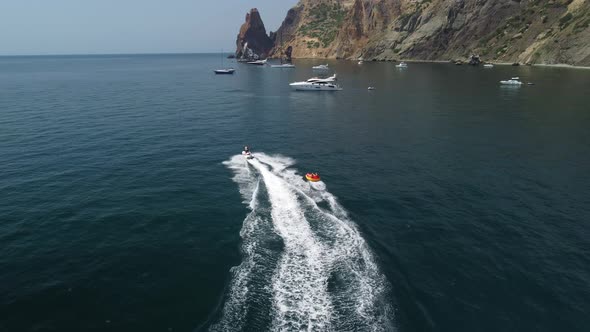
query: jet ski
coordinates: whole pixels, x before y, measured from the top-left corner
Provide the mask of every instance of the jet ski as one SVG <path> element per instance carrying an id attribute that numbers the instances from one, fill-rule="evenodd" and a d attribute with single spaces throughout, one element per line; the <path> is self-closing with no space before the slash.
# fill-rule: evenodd
<path id="1" fill-rule="evenodd" d="M 305 176 L 306 179 L 311 182 L 316 182 L 320 181 L 320 176 L 316 173 L 307 173 Z"/>
<path id="2" fill-rule="evenodd" d="M 242 155 L 247 159 L 252 159 L 254 158 L 250 151 L 242 151 Z"/>
<path id="3" fill-rule="evenodd" d="M 249 160 L 254 158 L 248 147 L 246 146 L 242 152 L 242 154 L 245 158 Z"/>

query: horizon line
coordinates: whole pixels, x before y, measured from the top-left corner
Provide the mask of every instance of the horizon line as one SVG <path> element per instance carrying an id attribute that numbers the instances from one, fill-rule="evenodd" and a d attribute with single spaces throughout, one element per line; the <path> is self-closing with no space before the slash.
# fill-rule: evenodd
<path id="1" fill-rule="evenodd" d="M 204 52 L 164 52 L 126 53 L 59 53 L 37 54 L 8 54 L 6 55 L 0 54 L 0 58 L 5 57 L 26 57 L 59 56 L 109 56 L 132 55 L 178 55 L 211 54 L 219 54 L 219 52 L 209 51 Z M 221 54 L 233 54 L 236 52 L 228 52 L 222 51 Z"/>

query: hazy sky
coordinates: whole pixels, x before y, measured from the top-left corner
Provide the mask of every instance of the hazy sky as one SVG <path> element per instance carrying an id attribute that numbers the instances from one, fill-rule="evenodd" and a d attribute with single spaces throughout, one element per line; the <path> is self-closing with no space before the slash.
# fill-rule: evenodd
<path id="1" fill-rule="evenodd" d="M 258 8 L 268 31 L 277 29 L 288 11 L 298 0 L 99 0 L 0 0 L 0 55 L 126 53 L 212 52 L 219 52 L 222 48 L 226 51 L 234 51 L 236 36 L 247 12 L 254 7 Z"/>

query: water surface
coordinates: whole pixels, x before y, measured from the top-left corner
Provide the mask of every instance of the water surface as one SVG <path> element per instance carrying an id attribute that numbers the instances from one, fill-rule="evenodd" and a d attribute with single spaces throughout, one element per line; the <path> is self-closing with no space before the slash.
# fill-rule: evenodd
<path id="1" fill-rule="evenodd" d="M 345 91 L 334 93 L 292 93 L 287 83 L 312 77 L 314 61 L 296 61 L 297 69 L 275 69 L 237 64 L 235 76 L 213 76 L 221 61 L 219 55 L 128 55 L 116 56 L 0 57 L 0 331 L 130 331 L 259 330 L 308 328 L 317 330 L 482 331 L 590 331 L 590 134 L 590 72 L 572 69 L 498 66 L 492 70 L 443 64 L 411 64 L 403 71 L 388 63 L 329 62 Z M 322 174 L 323 187 L 312 189 L 300 177 L 310 170 Z M 249 166 L 236 156 L 249 143 L 260 159 Z M 497 81 L 517 75 L 535 86 L 501 87 Z"/>

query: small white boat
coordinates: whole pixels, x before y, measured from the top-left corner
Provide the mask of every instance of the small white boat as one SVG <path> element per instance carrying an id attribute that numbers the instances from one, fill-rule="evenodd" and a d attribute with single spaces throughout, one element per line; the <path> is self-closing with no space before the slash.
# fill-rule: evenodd
<path id="1" fill-rule="evenodd" d="M 328 64 L 323 65 L 323 64 L 321 65 L 313 66 L 312 69 L 317 70 L 329 70 L 329 68 Z"/>
<path id="2" fill-rule="evenodd" d="M 269 67 L 274 68 L 295 68 L 295 65 L 291 64 L 287 64 L 288 63 L 284 64 L 272 65 Z"/>
<path id="3" fill-rule="evenodd" d="M 267 62 L 267 59 L 263 60 L 259 60 L 247 62 L 247 64 L 256 65 L 264 66 Z"/>
<path id="4" fill-rule="evenodd" d="M 361 65 L 365 62 L 363 60 L 359 60 L 358 63 L 360 65 Z"/>
<path id="5" fill-rule="evenodd" d="M 235 69 L 233 68 L 223 68 L 224 66 L 224 61 L 223 52 L 223 48 L 221 51 L 221 58 L 220 56 L 221 61 L 221 65 L 222 69 L 220 69 L 214 70 L 215 74 L 226 75 L 232 75 L 235 71 Z"/>
<path id="6" fill-rule="evenodd" d="M 524 84 L 520 81 L 519 77 L 513 77 L 509 80 L 501 80 L 500 83 L 504 85 L 520 85 Z"/>
<path id="7" fill-rule="evenodd" d="M 369 89 L 367 90 L 376 90 L 376 88 L 371 86 L 367 88 Z"/>
<path id="8" fill-rule="evenodd" d="M 232 68 L 228 68 L 226 69 L 222 69 L 214 70 L 215 74 L 223 74 L 230 75 L 234 73 L 235 71 L 236 70 Z"/>
<path id="9" fill-rule="evenodd" d="M 290 84 L 292 89 L 298 91 L 340 91 L 343 89 L 336 84 L 328 82 L 295 82 Z"/>
<path id="10" fill-rule="evenodd" d="M 337 79 L 337 74 L 335 74 L 331 76 L 326 78 L 322 78 L 316 77 L 306 80 L 307 83 L 313 83 L 322 82 L 326 83 L 335 82 Z"/>
<path id="11" fill-rule="evenodd" d="M 409 66 L 404 62 L 403 61 L 401 62 L 397 65 L 396 64 L 396 68 L 406 68 Z"/>
<path id="12" fill-rule="evenodd" d="M 484 64 L 483 67 L 486 68 L 492 68 L 495 66 L 492 64 Z"/>

